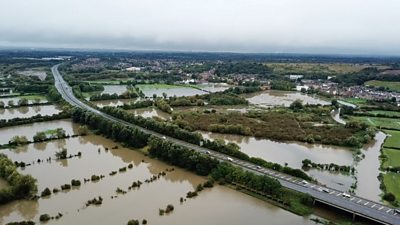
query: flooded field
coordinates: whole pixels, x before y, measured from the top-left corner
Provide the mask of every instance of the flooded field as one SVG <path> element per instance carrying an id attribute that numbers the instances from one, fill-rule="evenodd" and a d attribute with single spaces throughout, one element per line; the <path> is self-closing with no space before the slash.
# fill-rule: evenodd
<path id="1" fill-rule="evenodd" d="M 213 93 L 214 92 L 221 92 L 230 88 L 231 86 L 225 83 L 205 83 L 207 84 L 202 84 L 194 85 L 197 87 L 202 89 Z"/>
<path id="2" fill-rule="evenodd" d="M 127 92 L 127 86 L 125 85 L 104 85 L 104 91 L 101 92 L 101 94 L 113 94 L 115 93 L 119 95 L 125 92 L 126 90 Z"/>
<path id="3" fill-rule="evenodd" d="M 9 106 L 9 101 L 12 101 L 14 105 L 18 105 L 18 101 L 22 98 L 25 98 L 22 96 L 20 97 L 8 97 L 0 98 L 0 102 L 3 102 L 5 106 Z M 45 98 L 38 98 L 38 102 L 41 103 L 48 102 Z M 35 100 L 30 97 L 29 96 L 28 103 L 30 104 L 35 102 Z"/>
<path id="4" fill-rule="evenodd" d="M 162 119 L 167 120 L 171 119 L 171 115 L 160 110 L 156 108 L 150 107 L 148 108 L 142 108 L 130 110 L 126 110 L 129 112 L 133 113 L 137 116 L 139 115 L 146 118 L 157 117 L 161 118 Z"/>
<path id="5" fill-rule="evenodd" d="M 28 118 L 39 114 L 43 116 L 46 115 L 51 115 L 60 113 L 62 111 L 58 106 L 52 105 L 45 105 L 41 106 L 38 106 L 22 107 L 6 109 L 0 109 L 0 119 L 4 119 L 6 120 L 16 118 Z"/>
<path id="6" fill-rule="evenodd" d="M 374 141 L 368 145 L 364 146 L 361 151 L 366 157 L 359 162 L 355 162 L 353 152 L 349 149 L 335 146 L 315 145 L 300 143 L 294 143 L 276 142 L 264 139 L 259 139 L 237 135 L 223 134 L 219 134 L 207 132 L 201 132 L 203 137 L 211 139 L 221 139 L 238 144 L 243 152 L 253 157 L 259 157 L 271 162 L 278 163 L 282 165 L 286 163 L 291 167 L 301 169 L 302 165 L 302 160 L 307 158 L 314 162 L 327 164 L 332 163 L 343 165 L 355 166 L 357 173 L 356 175 L 358 182 L 356 193 L 361 196 L 376 201 L 380 201 L 379 195 L 382 193 L 379 187 L 380 183 L 378 179 L 380 162 L 379 163 L 380 147 L 384 140 L 385 136 L 381 131 L 377 134 Z M 348 191 L 352 184 L 356 182 L 355 177 L 332 172 L 310 169 L 307 173 L 315 178 L 321 183 L 333 188 L 343 191 Z"/>
<path id="7" fill-rule="evenodd" d="M 249 94 L 243 95 L 250 103 L 266 107 L 277 106 L 288 106 L 294 101 L 298 99 L 302 100 L 304 104 L 313 104 L 330 105 L 331 103 L 321 99 L 317 97 L 313 97 L 309 95 L 303 94 L 299 92 L 283 91 L 271 90 Z"/>
<path id="8" fill-rule="evenodd" d="M 75 123 L 72 123 L 71 120 L 58 120 L 56 121 L 50 121 L 24 125 L 10 127 L 0 128 L 1 139 L 0 140 L 0 144 L 4 144 L 8 143 L 9 140 L 16 135 L 21 135 L 25 136 L 29 139 L 27 140 L 32 140 L 34 135 L 37 133 L 35 132 L 50 130 L 50 129 L 63 128 L 66 132 L 66 134 L 72 135 L 78 133 L 78 129 L 79 125 Z"/>
<path id="9" fill-rule="evenodd" d="M 178 96 L 176 97 L 185 96 L 190 96 L 206 94 L 206 92 L 193 88 L 187 87 L 168 85 L 137 85 L 143 92 L 147 97 L 152 97 L 154 93 L 158 96 L 162 96 L 163 93 L 166 93 L 168 97 L 171 96 Z"/>
<path id="10" fill-rule="evenodd" d="M 138 189 L 127 190 L 133 181 L 143 181 L 172 167 L 157 160 L 145 157 L 142 153 L 127 149 L 105 138 L 94 135 L 29 145 L 10 150 L 3 150 L 2 153 L 8 155 L 12 160 L 30 162 L 51 157 L 51 162 L 36 163 L 25 168 L 21 173 L 33 175 L 38 181 L 39 194 L 44 188 L 58 188 L 74 179 L 82 180 L 82 185 L 35 201 L 17 201 L 0 206 L 0 224 L 4 224 L 12 221 L 31 220 L 38 222 L 40 215 L 46 213 L 52 216 L 62 213 L 63 217 L 58 220 L 52 220 L 47 224 L 126 224 L 129 219 L 146 219 L 149 224 L 192 224 L 196 225 L 209 224 L 250 224 L 265 224 L 265 220 L 272 224 L 314 224 L 309 218 L 298 216 L 267 203 L 223 186 L 217 186 L 212 189 L 207 189 L 200 193 L 198 197 L 188 200 L 181 204 L 179 198 L 185 196 L 188 191 L 192 191 L 199 184 L 205 182 L 204 178 L 178 168 L 154 181 L 149 183 L 145 183 Z M 75 154 L 81 152 L 82 156 L 64 160 L 54 160 L 54 153 L 62 148 L 66 148 L 69 154 Z M 167 204 L 173 204 L 175 209 L 172 213 L 159 217 L 159 208 L 165 208 Z M 86 201 L 100 196 L 104 199 L 100 206 L 85 206 Z M 93 174 L 106 176 L 97 182 L 83 182 L 83 178 L 90 178 Z M 112 171 L 117 171 L 131 163 L 133 167 L 125 172 L 118 172 L 113 176 L 108 175 Z M 127 194 L 116 194 L 117 187 L 126 190 Z M 111 149 L 116 144 L 119 149 Z M 106 146 L 111 150 L 106 151 Z"/>
<path id="11" fill-rule="evenodd" d="M 137 99 L 116 99 L 114 100 L 106 100 L 96 101 L 92 101 L 92 104 L 94 104 L 98 107 L 102 108 L 106 106 L 108 106 L 112 107 L 121 106 L 125 104 L 129 104 L 129 103 L 137 101 Z"/>

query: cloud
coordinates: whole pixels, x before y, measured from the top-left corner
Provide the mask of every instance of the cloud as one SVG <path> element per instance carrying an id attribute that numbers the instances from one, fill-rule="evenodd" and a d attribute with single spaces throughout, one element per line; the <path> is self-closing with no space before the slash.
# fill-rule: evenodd
<path id="1" fill-rule="evenodd" d="M 325 0 L 159 0 L 112 0 L 1 0 L 0 5 L 0 45 L 8 46 L 56 47 L 109 48 L 134 49 L 172 50 L 262 52 L 346 53 L 393 54 L 400 53 L 400 29 L 396 24 L 400 19 L 400 1 L 394 0 Z"/>

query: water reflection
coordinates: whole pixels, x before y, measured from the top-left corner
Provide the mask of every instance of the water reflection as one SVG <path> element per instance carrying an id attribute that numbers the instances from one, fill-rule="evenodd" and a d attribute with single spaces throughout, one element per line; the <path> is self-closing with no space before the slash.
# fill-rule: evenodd
<path id="1" fill-rule="evenodd" d="M 167 113 L 161 111 L 161 110 L 151 107 L 149 108 L 142 108 L 130 110 L 126 110 L 129 112 L 133 113 L 137 116 L 139 115 L 143 117 L 148 118 L 157 117 L 162 119 L 167 120 L 171 119 L 171 115 Z"/>

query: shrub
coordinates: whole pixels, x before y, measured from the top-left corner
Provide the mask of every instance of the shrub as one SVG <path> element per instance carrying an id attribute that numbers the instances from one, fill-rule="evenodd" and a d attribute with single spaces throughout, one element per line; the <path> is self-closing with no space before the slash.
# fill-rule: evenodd
<path id="1" fill-rule="evenodd" d="M 46 222 L 50 220 L 50 218 L 49 214 L 44 214 L 40 215 L 39 221 L 40 220 L 42 222 Z"/>
<path id="2" fill-rule="evenodd" d="M 139 220 L 131 220 L 129 221 L 128 221 L 127 225 L 139 225 L 139 223 L 140 225 Z"/>
<path id="3" fill-rule="evenodd" d="M 81 185 L 81 181 L 79 180 L 73 180 L 75 179 L 71 180 L 71 185 L 74 186 L 80 186 Z"/>
<path id="4" fill-rule="evenodd" d="M 41 196 L 42 197 L 43 197 L 51 195 L 51 192 L 49 188 L 46 188 L 42 191 Z"/>

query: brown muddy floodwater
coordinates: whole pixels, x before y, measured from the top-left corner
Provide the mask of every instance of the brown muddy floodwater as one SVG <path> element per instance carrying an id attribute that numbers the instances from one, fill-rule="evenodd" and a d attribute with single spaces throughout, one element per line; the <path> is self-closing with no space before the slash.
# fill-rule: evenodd
<path id="1" fill-rule="evenodd" d="M 133 115 L 139 116 L 139 115 L 145 118 L 149 118 L 156 117 L 166 120 L 170 120 L 171 119 L 171 115 L 153 107 L 149 107 L 147 108 L 143 108 L 128 110 L 126 111 L 135 114 Z"/>
<path id="2" fill-rule="evenodd" d="M 43 122 L 36 123 L 17 126 L 10 127 L 0 128 L 0 144 L 7 144 L 10 139 L 16 135 L 25 136 L 31 141 L 33 140 L 33 136 L 38 132 L 49 130 L 52 130 L 58 128 L 63 128 L 66 132 L 66 134 L 70 135 L 77 134 L 78 130 L 79 124 L 73 123 L 68 119 L 62 120 Z"/>
<path id="3" fill-rule="evenodd" d="M 50 105 L 45 105 L 41 106 L 38 106 L 22 107 L 6 109 L 0 109 L 0 119 L 4 119 L 6 120 L 16 118 L 28 118 L 39 114 L 43 116 L 46 115 L 51 115 L 60 113 L 62 111 L 58 106 Z"/>
<path id="4" fill-rule="evenodd" d="M 243 152 L 253 157 L 258 157 L 271 162 L 278 163 L 282 165 L 286 163 L 291 167 L 301 169 L 303 160 L 307 158 L 314 162 L 326 164 L 333 163 L 340 165 L 344 165 L 355 166 L 357 173 L 356 175 L 358 182 L 356 194 L 374 201 L 379 201 L 381 192 L 378 179 L 380 162 L 379 163 L 380 148 L 384 140 L 385 136 L 382 132 L 378 132 L 373 142 L 368 145 L 364 146 L 361 150 L 366 157 L 359 162 L 355 162 L 353 152 L 349 149 L 336 146 L 314 145 L 296 142 L 294 143 L 276 142 L 264 139 L 259 139 L 237 135 L 211 133 L 209 132 L 200 132 L 205 138 L 212 139 L 221 139 L 238 144 Z M 348 191 L 356 181 L 354 176 L 334 172 L 311 169 L 307 173 L 317 179 L 320 183 L 342 191 Z"/>
<path id="5" fill-rule="evenodd" d="M 241 95 L 244 97 L 252 104 L 253 104 L 265 107 L 280 106 L 288 106 L 294 101 L 298 99 L 302 100 L 304 104 L 313 104 L 330 105 L 331 103 L 316 97 L 304 94 L 300 92 L 271 90 L 266 91 Z"/>
<path id="6" fill-rule="evenodd" d="M 72 178 L 82 180 L 94 174 L 99 175 L 104 174 L 105 178 L 97 182 L 82 182 L 82 186 L 65 191 L 34 201 L 16 201 L 0 206 L 0 225 L 13 221 L 30 220 L 38 222 L 40 214 L 48 213 L 53 216 L 60 212 L 65 216 L 58 220 L 52 220 L 47 224 L 126 224 L 129 219 L 147 219 L 149 224 L 193 225 L 214 224 L 261 224 L 311 224 L 315 224 L 306 217 L 301 217 L 267 203 L 224 186 L 216 186 L 212 189 L 207 189 L 200 193 L 198 197 L 186 201 L 180 205 L 179 198 L 185 196 L 188 191 L 194 190 L 197 185 L 205 181 L 204 178 L 178 168 L 164 176 L 150 183 L 145 183 L 138 189 L 128 191 L 127 187 L 131 185 L 133 181 L 144 180 L 165 170 L 171 166 L 154 159 L 146 157 L 140 152 L 124 148 L 111 140 L 95 135 L 90 135 L 83 137 L 79 137 L 24 146 L 11 150 L 3 150 L 12 160 L 30 162 L 51 157 L 51 162 L 35 163 L 20 171 L 25 174 L 30 174 L 38 180 L 39 194 L 46 186 L 51 189 L 70 182 Z M 68 154 L 75 154 L 82 151 L 82 156 L 58 161 L 54 159 L 54 153 L 62 148 L 68 148 Z M 88 199 L 92 199 L 101 195 L 104 202 L 99 206 L 84 206 Z M 164 216 L 159 216 L 159 208 L 165 208 L 167 204 L 172 204 L 176 207 L 172 213 Z M 132 163 L 133 168 L 113 176 L 108 175 L 111 171 L 115 171 Z M 116 194 L 117 187 L 126 190 L 127 194 Z M 317 212 L 334 220 L 338 215 L 325 215 L 326 212 Z M 111 149 L 116 144 L 119 149 Z M 110 148 L 106 152 L 105 147 Z"/>

